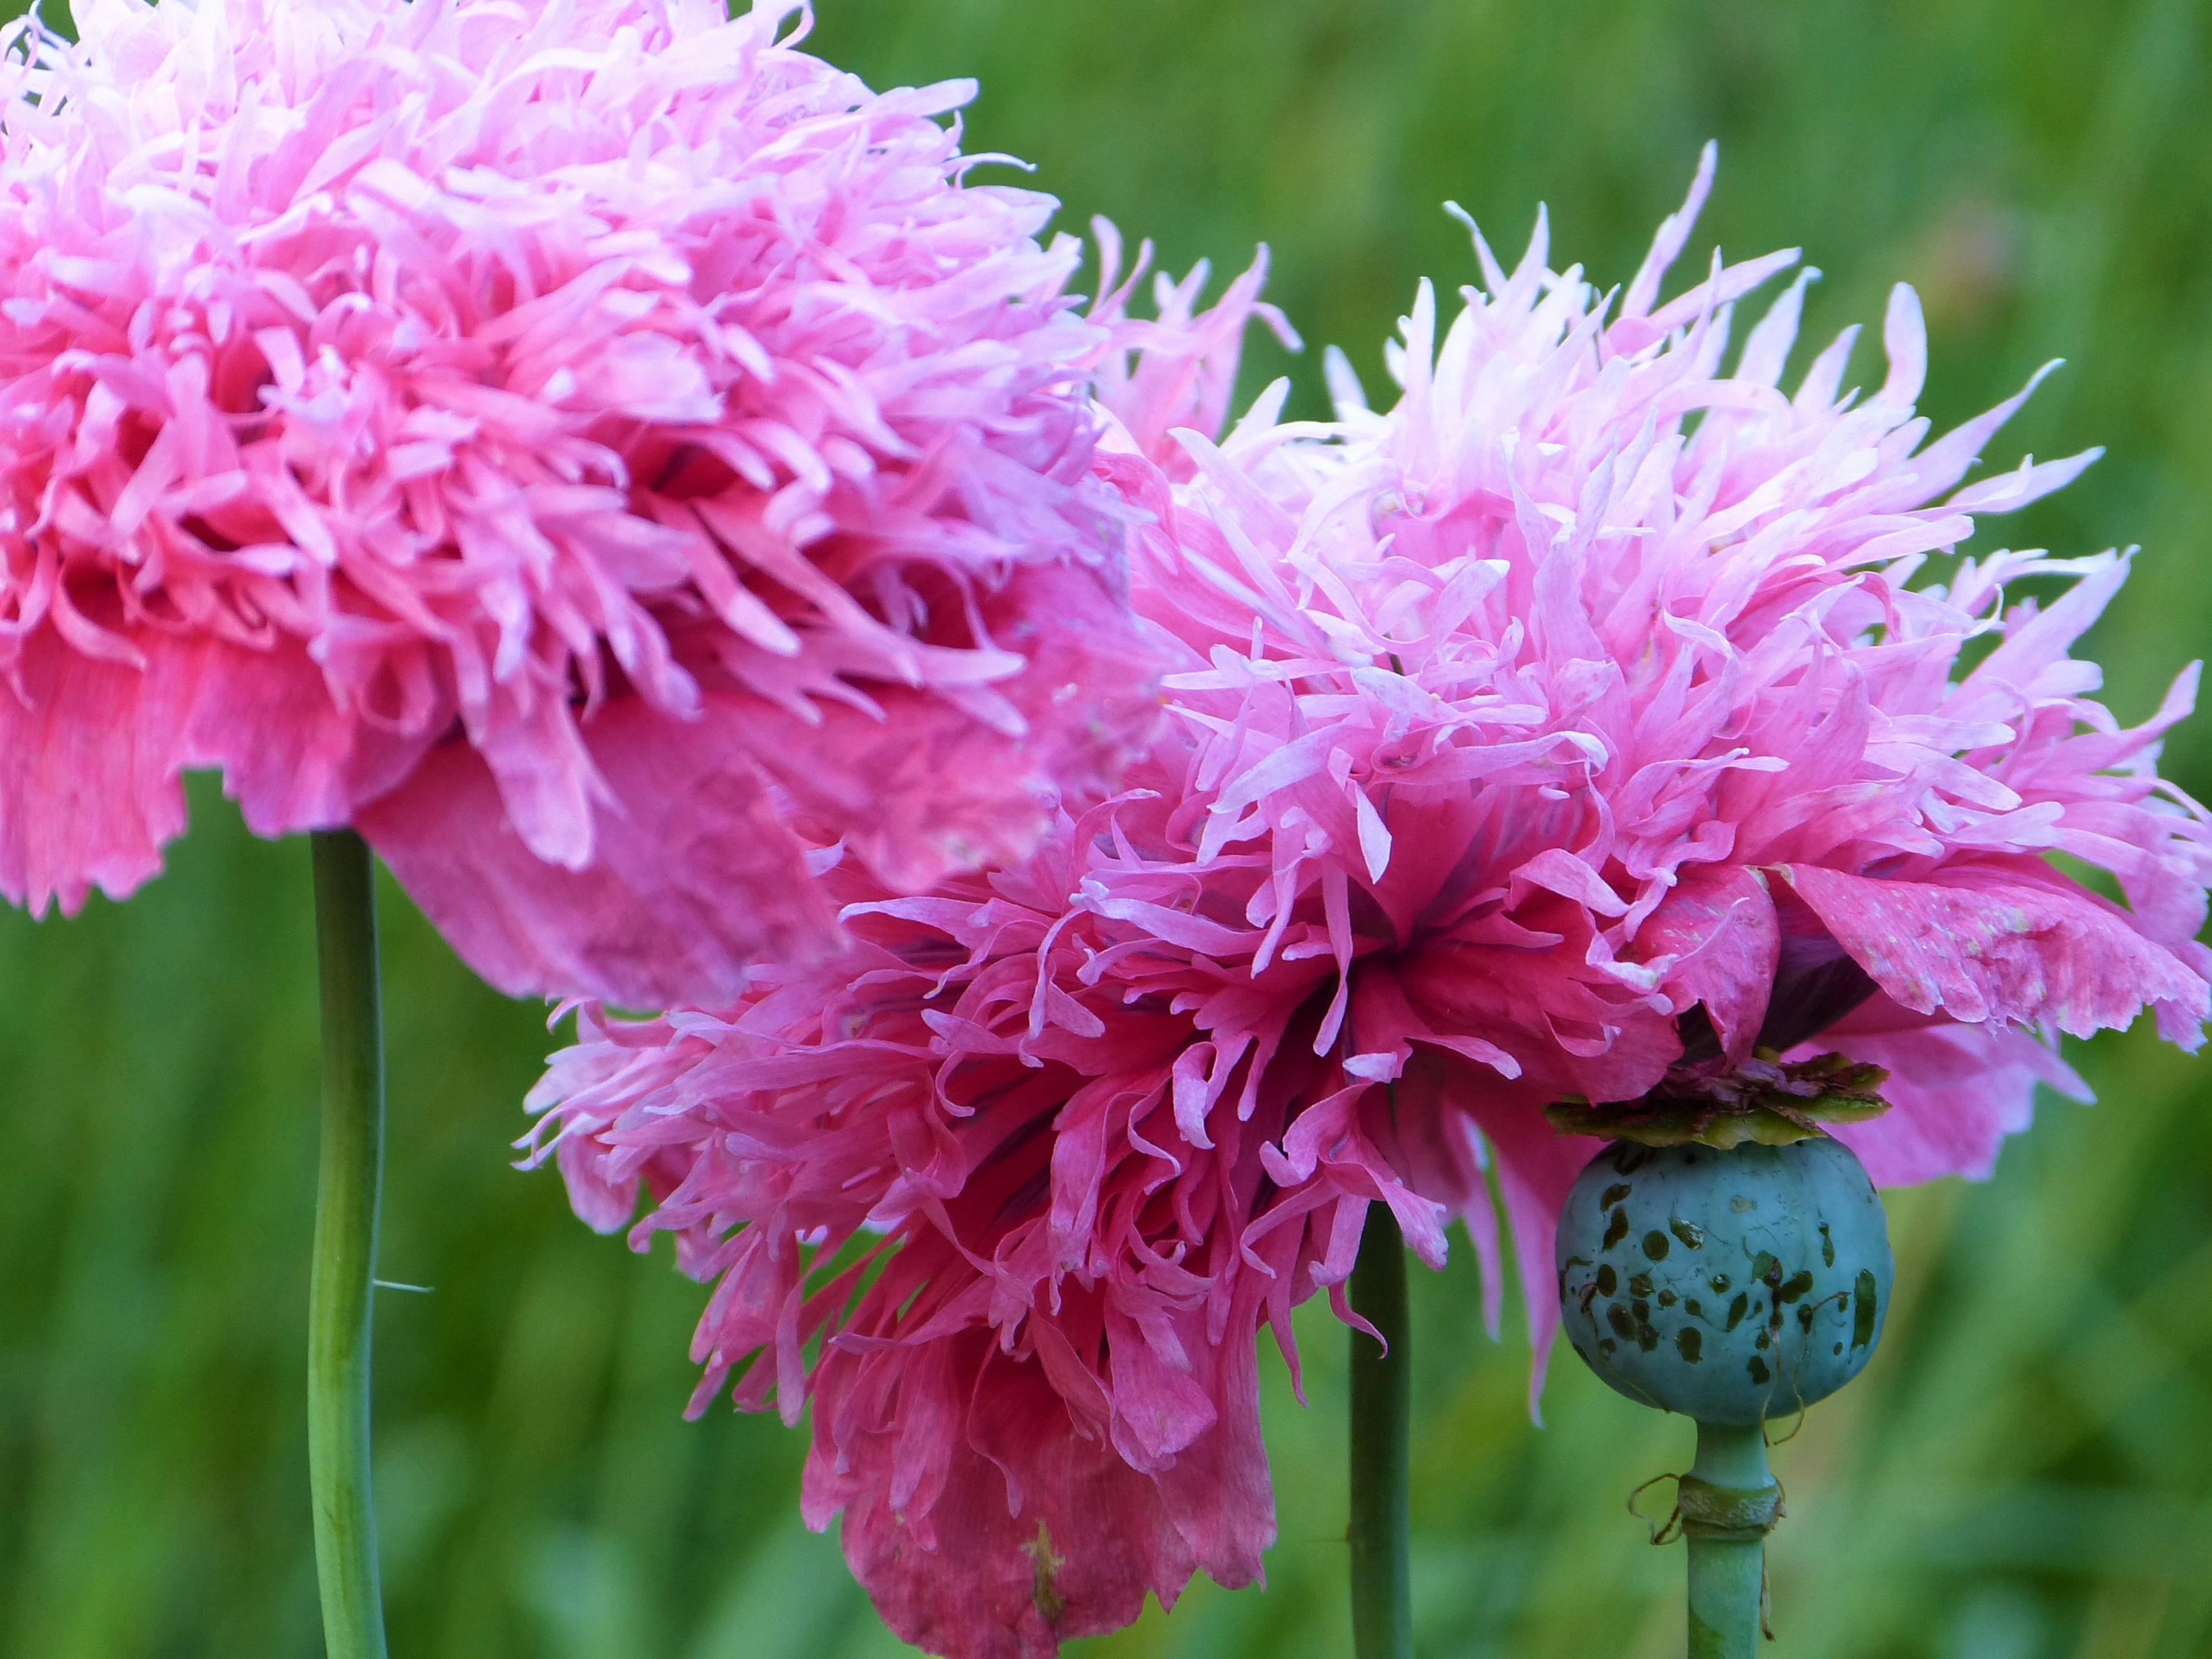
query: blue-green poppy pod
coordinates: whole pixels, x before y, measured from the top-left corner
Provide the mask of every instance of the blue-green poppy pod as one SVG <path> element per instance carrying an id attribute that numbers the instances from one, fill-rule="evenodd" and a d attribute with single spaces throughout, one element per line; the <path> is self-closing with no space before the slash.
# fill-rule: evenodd
<path id="1" fill-rule="evenodd" d="M 1591 1161 L 1573 1185 L 1561 1216 L 1556 1246 L 1564 1328 L 1577 1352 L 1612 1387 L 1632 1399 L 1715 1425 L 1748 1425 L 1791 1413 L 1832 1394 L 1859 1373 L 1878 1342 L 1893 1289 L 1893 1265 L 1882 1206 L 1857 1158 L 1838 1140 L 1817 1133 L 1782 1146 L 1752 1142 L 1726 1149 L 1695 1143 L 1660 1147 L 1618 1139 Z"/>

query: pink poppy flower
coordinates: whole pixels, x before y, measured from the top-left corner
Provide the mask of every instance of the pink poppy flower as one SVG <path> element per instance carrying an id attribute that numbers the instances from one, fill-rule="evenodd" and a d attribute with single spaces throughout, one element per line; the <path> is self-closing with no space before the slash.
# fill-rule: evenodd
<path id="1" fill-rule="evenodd" d="M 1203 992 L 1204 973 L 1129 957 L 1133 974 L 1080 982 L 1097 935 L 1064 901 L 1085 870 L 1073 848 L 1114 828 L 1120 809 L 1069 821 L 1023 869 L 956 879 L 925 898 L 855 897 L 853 948 L 833 968 L 763 969 L 743 1007 L 627 1025 L 589 1010 L 535 1097 L 580 1215 L 605 1231 L 629 1224 L 641 1183 L 655 1200 L 632 1239 L 673 1231 L 683 1270 L 715 1286 L 692 1347 L 705 1369 L 691 1411 L 702 1412 L 738 1366 L 738 1404 L 814 1415 L 802 1513 L 818 1529 L 841 1510 L 846 1557 L 896 1633 L 936 1653 L 1049 1654 L 1061 1638 L 1113 1630 L 1135 1619 L 1150 1589 L 1169 1606 L 1196 1568 L 1231 1586 L 1255 1581 L 1275 1528 L 1259 1418 L 1255 1326 L 1310 1290 L 1328 1225 L 1291 1210 L 1264 1236 L 1245 1221 L 1272 1187 L 1264 1152 L 1290 1129 L 1293 1093 L 1214 1114 L 1212 1137 L 1179 1118 L 1190 1022 L 1169 1012 L 1173 980 Z M 1346 1210 L 1354 1239 L 1364 1200 Z"/>
<path id="2" fill-rule="evenodd" d="M 1848 334 L 1781 392 L 1802 281 L 1773 303 L 1725 373 L 1733 305 L 1796 256 L 1724 267 L 1664 306 L 1657 292 L 1708 185 L 1711 160 L 1616 307 L 1547 264 L 1543 230 L 1510 274 L 1476 240 L 1485 282 L 1439 342 L 1425 286 L 1389 359 L 1402 397 L 1373 415 L 1340 362 L 1335 428 L 1279 424 L 1278 387 L 1219 445 L 1182 431 L 1180 483 L 1127 420 L 1099 461 L 1152 520 L 1139 532 L 1133 598 L 1169 653 L 1169 724 L 1113 799 L 1068 801 L 1035 857 L 904 899 L 841 872 L 859 949 L 842 963 L 777 971 L 739 1004 L 635 1027 L 591 1012 L 532 1100 L 580 1213 L 602 1229 L 675 1230 L 685 1269 L 716 1285 L 694 1352 L 743 1405 L 816 1403 L 806 1513 L 819 1526 L 842 1505 L 847 1554 L 895 1631 L 954 1656 L 1027 1656 L 1133 1617 L 1147 1587 L 1170 1602 L 1194 1567 L 1245 1583 L 1273 1529 L 1249 1348 L 1316 1290 L 1340 1299 L 1369 1203 L 1389 1202 L 1416 1253 L 1437 1263 L 1456 1215 L 1483 1258 L 1489 1319 L 1502 1303 L 1499 1190 L 1540 1364 L 1556 1317 L 1550 1243 L 1559 1200 L 1596 1143 L 1553 1133 L 1545 1105 L 1735 1085 L 1827 1052 L 1890 1067 L 1888 1115 L 1840 1131 L 1884 1182 L 1985 1171 L 2043 1081 L 2082 1093 L 2054 1043 L 2152 1010 L 2170 1039 L 2196 1042 L 2212 959 L 2201 945 L 2212 824 L 2155 774 L 2157 738 L 2190 707 L 2193 672 L 2147 725 L 2125 730 L 2094 699 L 2096 670 L 2067 653 L 2125 573 L 2124 558 L 1991 553 L 1929 573 L 1974 526 L 2066 482 L 2089 456 L 1962 481 L 2017 398 L 1931 444 L 1913 410 L 1923 357 L 1917 305 L 1898 289 L 1885 331 L 1890 373 L 1872 398 L 1842 396 Z M 2109 871 L 2123 904 L 2062 874 L 2054 851 Z M 2065 584 L 2048 606 L 2004 593 L 2020 578 Z"/>
<path id="3" fill-rule="evenodd" d="M 2156 776 L 2157 739 L 2192 706 L 2193 666 L 2148 723 L 2125 730 L 2093 697 L 2098 671 L 2067 653 L 2124 578 L 2127 558 L 1996 552 L 1912 586 L 1986 514 L 2011 510 L 2070 480 L 2095 453 L 1960 483 L 2023 393 L 1931 444 L 1913 410 L 1926 358 L 1917 300 L 1897 289 L 1884 331 L 1890 372 L 1875 397 L 1838 396 L 1855 330 L 1820 353 L 1791 397 L 1778 390 L 1805 278 L 1775 301 L 1723 375 L 1733 303 L 1796 258 L 1793 252 L 1725 268 L 1663 307 L 1656 295 L 1711 182 L 1710 151 L 1684 211 L 1668 221 L 1613 315 L 1578 276 L 1547 270 L 1544 227 L 1510 275 L 1475 240 L 1486 282 L 1439 343 L 1425 285 L 1390 357 L 1404 395 L 1389 416 L 1369 415 L 1340 363 L 1334 371 L 1347 436 L 1289 493 L 1279 443 L 1196 444 L 1203 511 L 1179 503 L 1139 585 L 1139 606 L 1207 661 L 1165 682 L 1196 746 L 1185 811 L 1200 908 L 1243 934 L 1209 958 L 1261 982 L 1291 952 L 1322 954 L 1334 969 L 1317 1044 L 1394 1094 L 1406 1179 L 1490 1235 L 1480 1158 L 1494 1154 L 1540 1355 L 1552 1333 L 1551 1233 L 1558 1204 L 1594 1143 L 1552 1134 L 1539 1109 L 1565 1097 L 1608 1102 L 1826 1051 L 1889 1067 L 1888 1115 L 1838 1130 L 1884 1183 L 1990 1171 L 2002 1134 L 2026 1126 L 2036 1081 L 2087 1096 L 2054 1044 L 2153 1010 L 2169 1040 L 2197 1045 L 2212 957 L 2201 945 L 2212 836 L 2203 810 Z M 2124 907 L 2060 872 L 2054 850 L 2109 871 Z M 2029 576 L 2068 583 L 2047 609 L 2003 590 Z M 1336 1106 L 1349 1133 L 1365 1101 Z M 1969 641 L 1996 647 L 1960 672 Z"/>
<path id="4" fill-rule="evenodd" d="M 354 823 L 473 967 L 507 991 L 587 993 L 644 1005 L 733 996 L 755 956 L 804 954 L 836 937 L 808 849 L 838 842 L 896 890 L 1026 851 L 1043 828 L 1041 786 L 1097 787 L 1157 709 L 1121 595 L 1124 508 L 1093 472 L 1089 375 L 1129 343 L 1071 308 L 1074 240 L 1036 240 L 1054 204 L 1035 192 L 975 184 L 946 115 L 972 95 L 969 82 L 880 94 L 793 47 L 804 9 L 777 0 L 732 21 L 708 1 L 248 0 L 221 7 L 85 0 L 80 46 L 18 21 L 0 55 L 0 893 L 35 910 L 132 891 L 185 825 L 180 772 L 214 767 L 258 834 Z"/>

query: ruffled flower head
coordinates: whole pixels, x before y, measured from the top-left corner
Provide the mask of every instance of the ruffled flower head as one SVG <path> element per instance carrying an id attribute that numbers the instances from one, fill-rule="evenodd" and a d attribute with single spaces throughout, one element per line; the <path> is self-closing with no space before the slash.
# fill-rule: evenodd
<path id="1" fill-rule="evenodd" d="M 2155 774 L 2158 737 L 2190 708 L 2193 671 L 2146 726 L 2124 729 L 2094 697 L 2096 668 L 2068 654 L 2126 571 L 2121 556 L 1954 556 L 1976 522 L 2063 484 L 2087 455 L 1963 481 L 2018 398 L 1932 443 L 1914 410 L 1924 356 L 1917 303 L 1899 288 L 1884 329 L 1889 373 L 1873 397 L 1843 394 L 1850 333 L 1783 391 L 1804 279 L 1786 289 L 1729 358 L 1733 307 L 1796 256 L 1723 266 L 1671 302 L 1658 295 L 1710 179 L 1710 153 L 1691 198 L 1617 296 L 1547 269 L 1544 229 L 1510 273 L 1476 240 L 1484 281 L 1441 337 L 1425 285 L 1390 355 L 1398 404 L 1373 415 L 1340 361 L 1334 428 L 1279 424 L 1273 392 L 1220 444 L 1179 433 L 1188 482 L 1118 438 L 1102 461 L 1146 508 L 1133 597 L 1170 651 L 1170 724 L 1117 797 L 1067 804 L 1038 855 L 913 899 L 852 887 L 856 954 L 831 968 L 783 973 L 736 1006 L 636 1027 L 591 1014 L 535 1097 L 580 1212 L 603 1229 L 675 1230 L 685 1269 L 716 1283 L 695 1348 L 714 1388 L 739 1364 L 738 1403 L 815 1401 L 808 1518 L 843 1507 L 846 1553 L 899 1633 L 956 1656 L 1026 1656 L 1133 1617 L 1147 1587 L 1169 1601 L 1194 1565 L 1229 1584 L 1255 1577 L 1273 1525 L 1250 1359 L 1257 1328 L 1321 1289 L 1340 1300 L 1370 1203 L 1388 1202 L 1416 1252 L 1436 1263 L 1458 1215 L 1483 1259 L 1490 1320 L 1501 1304 L 1499 1192 L 1540 1357 L 1556 1322 L 1551 1233 L 1565 1190 L 1599 1142 L 1553 1132 L 1547 1106 L 1777 1096 L 1834 1060 L 1888 1068 L 1887 1115 L 1838 1129 L 1884 1182 L 1987 1170 L 2042 1079 L 2079 1092 L 2054 1043 L 2154 1010 L 2166 1036 L 2192 1045 L 2207 1010 L 2207 817 Z M 2109 871 L 2118 901 L 2062 873 L 2054 851 Z"/>
<path id="2" fill-rule="evenodd" d="M 649 1005 L 732 996 L 755 956 L 805 954 L 836 933 L 808 850 L 836 842 L 901 891 L 1034 844 L 1041 786 L 1097 787 L 1157 708 L 1122 600 L 1125 508 L 1094 475 L 1089 377 L 1130 344 L 1072 310 L 1073 239 L 1040 244 L 1048 198 L 969 182 L 955 125 L 969 82 L 879 94 L 777 37 L 804 9 L 776 0 L 732 21 L 714 0 L 84 0 L 75 46 L 24 20 L 0 35 L 0 894 L 36 909 L 133 890 L 185 823 L 179 773 L 215 767 L 259 834 L 355 823 L 471 964 L 506 990 L 588 993 Z"/>

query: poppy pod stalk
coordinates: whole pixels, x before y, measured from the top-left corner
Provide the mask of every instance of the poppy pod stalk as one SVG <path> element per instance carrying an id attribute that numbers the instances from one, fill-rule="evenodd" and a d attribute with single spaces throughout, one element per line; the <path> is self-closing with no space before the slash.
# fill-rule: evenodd
<path id="1" fill-rule="evenodd" d="M 1878 1343 L 1894 1274 L 1883 1208 L 1861 1164 L 1846 1146 L 1814 1130 L 1780 1145 L 1730 1133 L 1668 1145 L 1626 1138 L 1611 1143 L 1578 1176 L 1562 1209 L 1556 1240 L 1561 1325 L 1576 1351 L 1609 1386 L 1638 1402 L 1691 1417 L 1698 1425 L 1698 1462 L 1679 1482 L 1679 1516 L 1690 1555 L 1689 1652 L 1692 1659 L 1748 1659 L 1759 1637 L 1765 1534 L 1781 1518 L 1781 1495 L 1765 1465 L 1765 1425 L 1821 1400 L 1857 1375 Z"/>

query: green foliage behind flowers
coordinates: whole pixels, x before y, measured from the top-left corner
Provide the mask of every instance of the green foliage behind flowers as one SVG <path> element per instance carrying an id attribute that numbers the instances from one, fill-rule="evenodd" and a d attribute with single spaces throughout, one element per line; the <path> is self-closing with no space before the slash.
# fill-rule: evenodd
<path id="1" fill-rule="evenodd" d="M 2202 4 L 1942 0 L 1893 5 L 1281 1 L 824 0 L 816 46 L 879 83 L 981 75 L 970 144 L 1033 157 L 1077 229 L 1093 210 L 1158 240 L 1171 266 L 1274 245 L 1273 293 L 1313 343 L 1340 342 L 1379 396 L 1381 340 L 1424 272 L 1449 284 L 1474 274 L 1449 197 L 1516 250 L 1539 199 L 1601 282 L 1625 279 L 1711 134 L 1722 140 L 1721 179 L 1692 254 L 1802 244 L 1826 276 L 1808 302 L 1808 337 L 1878 318 L 1891 279 L 1921 287 L 1934 355 L 1926 409 L 1941 428 L 2005 396 L 2045 356 L 2069 356 L 1992 458 L 2111 446 L 2083 480 L 2003 531 L 2067 552 L 2141 541 L 2147 555 L 2093 642 L 2124 718 L 2146 714 L 2174 666 L 2212 645 L 2212 16 Z M 0 1652 L 70 1659 L 317 1652 L 305 1481 L 303 1328 L 317 1073 L 306 845 L 253 843 L 204 788 L 170 872 L 131 903 L 42 926 L 0 913 Z M 2141 1032 L 2081 1050 L 2100 1107 L 2051 1106 L 1984 1187 L 1954 1182 L 1892 1197 L 1899 1291 L 1881 1354 L 1776 1457 L 1791 1507 L 1772 1555 L 1779 1655 L 2136 1659 L 2212 1649 L 2212 1073 Z M 485 993 L 386 889 L 392 1144 L 382 1272 L 432 1293 L 386 1292 L 380 1306 L 380 1474 L 394 1650 L 415 1659 L 853 1659 L 890 1650 L 826 1540 L 799 1528 L 792 1499 L 801 1444 L 771 1419 L 679 1418 L 693 1378 L 682 1354 L 702 1294 L 655 1256 L 629 1259 L 574 1225 L 556 1180 L 505 1167 L 547 1039 L 539 1011 Z M 1561 1356 L 1532 1428 L 1514 1309 L 1492 1343 L 1468 1251 L 1443 1277 L 1417 1275 L 1417 1600 L 1424 1656 L 1665 1656 L 1679 1650 L 1680 1569 L 1620 1509 L 1629 1486 L 1687 1461 L 1687 1428 L 1630 1407 Z M 1195 1588 L 1177 1613 L 1089 1645 L 1097 1655 L 1295 1656 L 1345 1651 L 1342 1334 L 1317 1306 L 1305 1321 L 1309 1412 L 1268 1367 L 1282 1531 L 1265 1594 Z M 1322 412 L 1319 365 L 1255 343 L 1253 379 L 1291 372 L 1299 410 Z M 2166 769 L 2212 794 L 2212 722 L 2177 735 Z"/>

